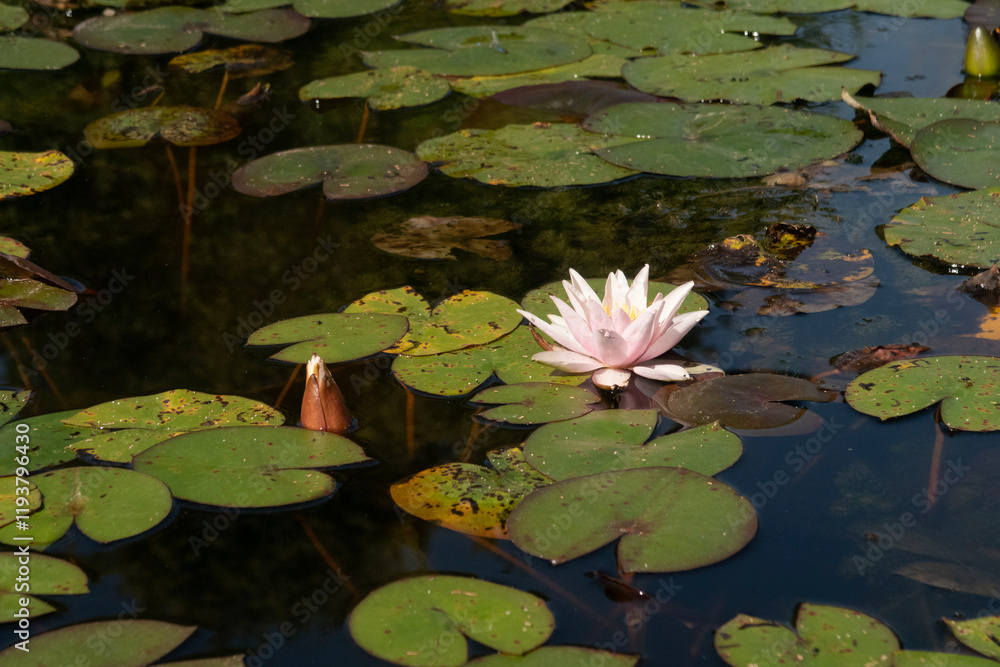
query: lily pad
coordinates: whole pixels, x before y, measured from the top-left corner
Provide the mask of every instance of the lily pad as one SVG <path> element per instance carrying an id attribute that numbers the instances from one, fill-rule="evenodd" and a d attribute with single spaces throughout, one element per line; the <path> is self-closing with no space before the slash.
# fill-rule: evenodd
<path id="1" fill-rule="evenodd" d="M 61 69 L 77 61 L 81 55 L 75 49 L 64 43 L 53 40 L 12 35 L 2 35 L 0 39 L 0 69 L 27 70 L 56 70 Z"/>
<path id="2" fill-rule="evenodd" d="M 23 243 L 12 238 L 6 237 L 0 237 L 0 252 L 9 255 L 26 259 L 30 256 L 30 249 Z"/>
<path id="3" fill-rule="evenodd" d="M 20 667 L 48 667 L 54 665 L 69 665 L 82 656 L 89 667 L 145 667 L 168 653 L 190 636 L 197 628 L 181 626 L 159 621 L 131 619 L 116 619 L 80 624 L 64 627 L 31 637 L 30 642 L 30 652 L 26 653 L 12 645 L 0 653 L 0 664 L 16 664 Z M 98 638 L 111 638 L 115 641 L 98 641 Z"/>
<path id="4" fill-rule="evenodd" d="M 241 131 L 238 121 L 227 113 L 210 109 L 184 106 L 168 107 L 156 107 L 128 109 L 94 121 L 84 129 L 84 137 L 94 148 L 126 148 L 143 146 L 158 135 L 166 141 L 179 146 L 198 146 L 211 145 L 227 141 L 237 136 Z"/>
<path id="5" fill-rule="evenodd" d="M 345 465 L 369 460 L 359 446 L 342 436 L 326 432 L 288 427 L 249 427 L 238 426 L 190 432 L 153 446 L 133 459 L 133 467 L 164 482 L 176 498 L 203 504 L 230 507 L 271 507 L 301 503 L 329 496 L 337 486 L 329 475 L 311 469 Z"/>
<path id="6" fill-rule="evenodd" d="M 610 667 L 633 667 L 639 661 L 640 656 L 626 654 L 610 653 L 604 649 L 588 648 L 576 646 L 544 646 L 522 656 L 497 655 L 483 656 L 467 662 L 468 667 L 548 667 L 552 665 L 583 665 L 598 664 Z"/>
<path id="7" fill-rule="evenodd" d="M 227 13 L 242 13 L 267 9 L 293 4 L 295 11 L 307 17 L 322 18 L 346 18 L 355 17 L 382 11 L 399 4 L 400 0 L 298 0 L 294 3 L 290 0 L 228 0 L 217 8 Z"/>
<path id="8" fill-rule="evenodd" d="M 742 549 L 756 533 L 757 517 L 751 503 L 730 487 L 715 479 L 683 468 L 653 467 L 606 472 L 573 478 L 541 488 L 522 500 L 507 520 L 508 534 L 516 546 L 533 555 L 558 564 L 591 552 L 622 537 L 617 551 L 619 568 L 624 572 L 662 572 L 687 570 L 721 561 Z"/>
<path id="9" fill-rule="evenodd" d="M 147 475 L 120 468 L 78 466 L 33 475 L 29 478 L 36 484 L 44 499 L 44 507 L 30 516 L 30 529 L 34 547 L 44 547 L 56 541 L 75 523 L 82 533 L 95 541 L 106 543 L 138 535 L 156 526 L 169 514 L 172 503 L 169 490 L 159 481 Z M 14 523 L 0 529 L 0 541 L 6 544 L 18 544 L 16 538 L 23 534 Z"/>
<path id="10" fill-rule="evenodd" d="M 600 396 L 584 388 L 550 383 L 522 383 L 488 388 L 478 393 L 471 401 L 473 403 L 502 405 L 482 411 L 477 416 L 486 419 L 515 424 L 532 424 L 559 421 L 581 416 L 590 412 L 597 408 L 602 400 Z"/>
<path id="11" fill-rule="evenodd" d="M 0 32 L 7 32 L 12 31 L 20 27 L 29 21 L 29 15 L 26 10 L 21 7 L 17 7 L 6 4 L 0 3 Z"/>
<path id="12" fill-rule="evenodd" d="M 513 508 L 527 495 L 537 489 L 550 484 L 552 480 L 529 466 L 520 447 L 511 447 L 487 453 L 489 467 L 457 462 L 444 464 L 425 470 L 392 485 L 391 494 L 394 501 L 407 512 L 422 519 L 455 531 L 487 538 L 507 539 L 506 520 Z"/>
<path id="13" fill-rule="evenodd" d="M 449 0 L 447 4 L 448 10 L 453 13 L 476 16 L 509 16 L 521 13 L 545 13 L 557 11 L 569 4 L 573 0 Z"/>
<path id="14" fill-rule="evenodd" d="M 722 7 L 736 11 L 746 11 L 761 14 L 789 13 L 794 14 L 807 14 L 831 12 L 846 9 L 854 5 L 854 0 L 725 0 L 721 3 L 710 0 L 692 0 L 692 4 L 713 7 Z"/>
<path id="15" fill-rule="evenodd" d="M 913 157 L 922 170 L 937 179 L 967 188 L 976 189 L 1000 186 L 1000 170 L 996 166 L 1000 160 L 1000 122 L 994 121 L 989 122 L 966 119 L 954 119 L 936 122 L 920 130 L 916 135 L 910 148 Z"/>
<path id="16" fill-rule="evenodd" d="M 247 163 L 233 173 L 232 182 L 235 189 L 242 193 L 259 197 L 280 195 L 322 183 L 326 199 L 360 199 L 390 195 L 408 189 L 423 180 L 427 174 L 427 165 L 406 150 L 375 144 L 346 144 L 293 149 L 272 154 Z"/>
<path id="17" fill-rule="evenodd" d="M 1000 260 L 1000 187 L 934 197 L 925 197 L 900 211 L 883 229 L 886 243 L 899 246 L 907 254 L 920 257 L 932 257 L 947 264 L 986 268 Z"/>
<path id="18" fill-rule="evenodd" d="M 900 650 L 893 653 L 892 667 L 925 667 L 930 664 L 939 667 L 993 667 L 997 664 L 995 661 L 973 656 L 941 652 L 923 651 Z"/>
<path id="19" fill-rule="evenodd" d="M 775 622 L 740 614 L 717 629 L 715 636 L 715 649 L 728 665 L 743 667 L 760 660 L 764 654 L 776 663 L 786 662 L 804 665 L 889 665 L 892 654 L 900 648 L 898 639 L 890 629 L 878 620 L 854 610 L 822 605 L 802 603 L 797 610 L 795 631 Z"/>
<path id="20" fill-rule="evenodd" d="M 41 507 L 42 501 L 41 495 L 36 486 L 31 482 L 22 477 L 12 475 L 0 477 L 0 527 L 4 526 L 13 522 L 18 518 L 23 518 L 28 513 L 33 512 Z M 16 512 L 19 507 L 23 511 L 20 513 Z M 20 457 L 15 453 L 15 459 Z M 30 457 L 26 457 L 30 462 Z M 19 462 L 15 460 L 15 465 Z M 19 487 L 22 491 L 18 492 Z"/>
<path id="21" fill-rule="evenodd" d="M 15 417 L 26 405 L 32 395 L 32 391 L 23 390 L 19 391 L 5 390 L 0 390 L 0 425 L 5 424 Z"/>
<path id="22" fill-rule="evenodd" d="M 378 313 L 402 315 L 408 318 L 410 329 L 397 344 L 385 351 L 410 356 L 433 355 L 491 342 L 514 330 L 521 322 L 516 303 L 505 297 L 487 292 L 466 290 L 440 302 L 433 308 L 411 286 L 371 293 L 353 302 L 345 309 L 344 313 Z"/>
<path id="23" fill-rule="evenodd" d="M 377 110 L 386 110 L 430 104 L 447 96 L 451 89 L 448 82 L 429 73 L 411 66 L 400 66 L 373 70 L 314 80 L 299 89 L 300 100 L 348 98 L 357 97 L 366 98 L 370 108 Z"/>
<path id="24" fill-rule="evenodd" d="M 381 659 L 400 665 L 455 667 L 465 664 L 467 657 L 466 637 L 504 653 L 521 655 L 543 644 L 554 630 L 554 619 L 543 600 L 531 594 L 489 582 L 470 578 L 444 575 L 424 575 L 393 582 L 370 593 L 352 611 L 349 621 L 350 634 L 364 650 Z"/>
<path id="25" fill-rule="evenodd" d="M 402 41 L 434 48 L 381 51 L 363 54 L 366 66 L 377 68 L 385 68 L 409 65 L 435 74 L 455 76 L 477 76 L 513 74 L 552 67 L 582 60 L 591 54 L 591 49 L 585 38 L 538 28 L 496 25 L 437 28 L 410 33 L 397 37 Z"/>
<path id="26" fill-rule="evenodd" d="M 62 420 L 77 413 L 76 409 L 19 420 L 5 425 L 0 429 L 0 474 L 5 475 L 13 474 L 17 466 L 13 458 L 20 455 L 15 445 L 24 443 L 24 438 L 18 440 L 18 436 L 27 436 L 29 464 L 25 468 L 33 472 L 57 465 L 77 458 L 77 452 L 69 445 L 85 438 L 101 435 L 101 430 L 66 425 Z M 22 424 L 28 427 L 27 432 L 17 427 Z"/>
<path id="27" fill-rule="evenodd" d="M 721 100 L 750 104 L 768 105 L 778 102 L 792 102 L 797 99 L 816 102 L 839 99 L 843 88 L 854 91 L 867 84 L 878 85 L 881 75 L 878 71 L 858 70 L 830 66 L 852 59 L 852 55 L 827 50 L 780 45 L 752 52 L 701 56 L 670 55 L 636 60 L 625 66 L 622 73 L 627 82 L 639 90 L 662 96 L 676 97 L 686 101 Z"/>
<path id="28" fill-rule="evenodd" d="M 977 100 L 968 100 L 948 98 L 880 98 L 854 97 L 844 91 L 841 98 L 851 106 L 868 114 L 873 125 L 878 129 L 888 134 L 905 147 L 910 147 L 918 131 L 940 120 L 962 118 L 984 121 L 991 121 L 996 119 L 995 103 Z"/>
<path id="29" fill-rule="evenodd" d="M 773 107 L 698 104 L 686 105 L 647 103 L 629 103 L 615 106 L 589 118 L 583 127 L 591 131 L 642 140 L 596 149 L 595 154 L 618 166 L 665 175 L 724 178 L 760 176 L 782 169 L 797 170 L 815 162 L 845 153 L 862 140 L 862 134 L 851 122 L 837 118 Z"/>
<path id="30" fill-rule="evenodd" d="M 487 240 L 480 237 L 499 234 L 519 228 L 518 224 L 494 218 L 455 216 L 450 217 L 418 216 L 393 227 L 388 231 L 375 234 L 372 238 L 372 243 L 385 252 L 423 259 L 457 259 L 451 251 L 454 247 L 488 258 L 499 260 L 510 259 L 512 252 L 505 241 Z"/>
<path id="31" fill-rule="evenodd" d="M 586 80 L 590 77 L 615 78 L 620 76 L 622 67 L 628 60 L 618 55 L 596 53 L 583 60 L 565 65 L 518 74 L 502 76 L 477 76 L 450 80 L 451 86 L 454 90 L 476 98 L 488 97 L 518 87 Z"/>
<path id="32" fill-rule="evenodd" d="M 51 605 L 35 596 L 40 595 L 71 595 L 88 593 L 87 576 L 78 566 L 66 561 L 32 552 L 29 557 L 30 576 L 29 589 L 24 588 L 25 579 L 21 576 L 19 581 L 19 568 L 23 563 L 19 554 L 15 552 L 0 553 L 0 622 L 16 621 L 18 611 L 24 606 L 28 607 L 30 617 L 37 617 L 56 610 Z M 27 597 L 29 604 L 21 605 L 21 597 Z M 26 595 L 27 590 L 31 592 L 30 596 Z"/>
<path id="33" fill-rule="evenodd" d="M 467 177 L 491 185 L 549 187 L 606 183 L 635 175 L 638 171 L 613 165 L 594 155 L 593 150 L 633 141 L 630 137 L 609 137 L 587 132 L 576 125 L 561 123 L 532 125 L 509 125 L 498 130 L 463 130 L 423 142 L 417 148 L 417 156 L 429 162 L 435 162 L 442 173 L 457 178 Z"/>
<path id="34" fill-rule="evenodd" d="M 963 644 L 979 653 L 1000 660 L 1000 616 L 986 616 L 977 618 L 958 621 L 953 619 L 946 618 L 942 619 L 956 638 Z"/>
<path id="35" fill-rule="evenodd" d="M 296 363 L 306 363 L 313 354 L 317 354 L 327 363 L 341 363 L 371 356 L 394 346 L 407 332 L 409 325 L 405 315 L 374 313 L 349 313 L 345 312 L 296 317 L 271 324 L 254 332 L 247 341 L 248 346 L 292 345 L 274 354 L 269 358 Z"/>
<path id="36" fill-rule="evenodd" d="M 1000 358 L 968 355 L 953 355 L 921 358 L 891 363 L 863 374 L 853 380 L 846 389 L 845 398 L 852 407 L 862 413 L 878 417 L 883 420 L 909 414 L 941 402 L 941 420 L 951 429 L 971 431 L 991 431 L 1000 429 L 1000 404 L 996 399 L 1000 378 Z"/>
<path id="37" fill-rule="evenodd" d="M 50 150 L 42 152 L 22 152 L 0 151 L 0 200 L 35 194 L 54 187 L 69 178 L 74 170 L 74 162 L 60 151 Z"/>
<path id="38" fill-rule="evenodd" d="M 900 3 L 895 0 L 726 0 L 722 4 L 711 0 L 694 0 L 693 4 L 717 7 L 721 6 L 733 10 L 749 11 L 762 14 L 782 13 L 801 14 L 821 13 L 841 10 L 853 7 L 858 11 L 912 18 L 918 17 L 927 18 L 950 19 L 961 17 L 969 6 L 962 0 L 936 0 L 932 2 L 910 3 Z"/>
<path id="39" fill-rule="evenodd" d="M 261 76 L 286 69 L 293 65 L 292 56 L 290 52 L 272 47 L 255 44 L 246 44 L 222 49 L 211 49 L 195 53 L 176 56 L 169 61 L 168 65 L 173 68 L 181 69 L 189 73 L 199 73 L 222 67 L 228 72 L 230 79 Z"/>

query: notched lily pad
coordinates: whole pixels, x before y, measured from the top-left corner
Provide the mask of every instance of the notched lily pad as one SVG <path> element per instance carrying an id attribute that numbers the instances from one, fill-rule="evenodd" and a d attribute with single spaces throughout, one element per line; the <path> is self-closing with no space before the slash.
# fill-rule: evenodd
<path id="1" fill-rule="evenodd" d="M 142 146 L 158 135 L 166 141 L 179 146 L 198 146 L 211 145 L 227 141 L 237 136 L 241 131 L 238 121 L 227 113 L 211 109 L 185 106 L 165 107 L 158 106 L 125 110 L 91 122 L 84 130 L 85 139 L 96 148 L 126 148 Z"/>
<path id="2" fill-rule="evenodd" d="M 447 96 L 451 89 L 448 82 L 429 73 L 411 66 L 402 65 L 397 67 L 378 69 L 315 80 L 300 88 L 299 96 L 302 101 L 358 97 L 366 98 L 369 106 L 376 110 L 386 110 L 430 104 Z"/>
<path id="3" fill-rule="evenodd" d="M 906 97 L 882 98 L 854 97 L 843 90 L 842 99 L 849 105 L 868 114 L 873 125 L 890 136 L 905 147 L 910 147 L 918 131 L 940 120 L 962 118 L 985 121 L 991 121 L 996 119 L 995 103 L 985 101 L 944 98 L 910 98 Z"/>
<path id="4" fill-rule="evenodd" d="M 488 388 L 478 393 L 470 402 L 474 403 L 502 405 L 487 409 L 476 416 L 486 419 L 515 424 L 532 424 L 558 421 L 584 415 L 599 407 L 602 400 L 600 396 L 584 388 L 550 383 L 521 383 Z"/>
<path id="5" fill-rule="evenodd" d="M 306 363 L 313 354 L 318 354 L 327 364 L 341 363 L 371 356 L 394 346 L 408 332 L 409 324 L 405 316 L 393 314 L 375 313 L 349 313 L 345 312 L 296 317 L 271 324 L 254 332 L 247 341 L 248 346 L 292 345 L 272 355 L 272 359 L 297 363 Z"/>
<path id="6" fill-rule="evenodd" d="M 227 48 L 208 50 L 174 57 L 167 63 L 170 67 L 180 69 L 190 73 L 199 73 L 218 68 L 224 68 L 232 79 L 261 76 L 286 69 L 293 65 L 292 54 L 288 51 L 272 47 L 254 44 L 246 44 Z"/>
<path id="7" fill-rule="evenodd" d="M 457 248 L 491 259 L 502 260 L 510 259 L 512 252 L 505 241 L 484 239 L 480 237 L 496 235 L 516 229 L 521 225 L 507 221 L 493 218 L 456 216 L 449 217 L 417 216 L 393 227 L 389 231 L 376 233 L 371 240 L 375 246 L 387 252 L 422 259 L 457 259 L 450 249 Z"/>
<path id="8" fill-rule="evenodd" d="M 50 150 L 42 152 L 22 152 L 0 151 L 0 200 L 35 194 L 56 186 L 69 178 L 74 170 L 74 162 L 60 151 Z"/>

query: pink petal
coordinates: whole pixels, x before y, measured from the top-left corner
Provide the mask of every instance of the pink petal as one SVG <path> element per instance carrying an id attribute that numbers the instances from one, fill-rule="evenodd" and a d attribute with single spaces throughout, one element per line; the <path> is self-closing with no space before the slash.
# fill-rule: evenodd
<path id="1" fill-rule="evenodd" d="M 591 333 L 589 346 L 595 350 L 593 357 L 602 361 L 604 365 L 612 367 L 621 367 L 633 360 L 628 357 L 628 343 L 619 333 L 606 329 L 602 329 Z"/>
<path id="2" fill-rule="evenodd" d="M 677 364 L 637 364 L 631 368 L 638 375 L 651 379 L 669 382 L 690 379 L 690 376 L 684 368 Z"/>
<path id="3" fill-rule="evenodd" d="M 557 298 L 551 297 L 568 329 L 569 333 L 577 344 L 577 347 L 565 346 L 582 354 L 596 357 L 597 348 L 592 344 L 593 332 L 587 320 L 579 313 Z"/>
<path id="4" fill-rule="evenodd" d="M 639 361 L 645 361 L 656 357 L 671 349 L 706 315 L 709 311 L 697 311 L 677 316 L 670 327 L 659 339 L 652 341 L 647 349 L 641 356 Z"/>
<path id="5" fill-rule="evenodd" d="M 572 373 L 580 373 L 592 371 L 597 369 L 603 367 L 602 363 L 588 356 L 575 353 L 565 349 L 558 349 L 536 353 L 532 356 L 532 360 L 537 361 L 564 371 Z"/>
<path id="6" fill-rule="evenodd" d="M 653 340 L 653 334 L 656 330 L 657 324 L 657 309 L 650 308 L 642 312 L 623 332 L 623 336 L 629 344 L 628 355 L 631 361 L 639 360 L 645 352 Z"/>
<path id="7" fill-rule="evenodd" d="M 594 302 L 592 301 L 587 304 L 589 310 L 588 321 L 592 330 L 605 329 L 614 329 L 614 325 L 610 316 L 604 309 L 600 302 Z"/>
<path id="8" fill-rule="evenodd" d="M 640 310 L 645 309 L 647 304 L 648 286 L 649 266 L 647 263 L 638 273 L 635 278 L 625 297 L 626 302 L 630 307 L 633 306 Z"/>
<path id="9" fill-rule="evenodd" d="M 630 314 L 620 307 L 615 307 L 610 314 L 612 319 L 613 327 L 616 332 L 623 333 L 628 327 L 632 321 Z"/>
<path id="10" fill-rule="evenodd" d="M 595 385 L 604 389 L 612 389 L 616 387 L 626 387 L 631 376 L 631 371 L 613 368 L 602 368 L 593 373 L 592 379 Z"/>
<path id="11" fill-rule="evenodd" d="M 662 316 L 664 321 L 669 321 L 673 319 L 685 299 L 690 292 L 693 285 L 693 280 L 677 287 L 668 294 L 663 296 Z"/>
<path id="12" fill-rule="evenodd" d="M 624 274 L 619 270 L 616 272 L 609 274 L 605 287 L 605 292 L 602 304 L 607 311 L 611 310 L 615 303 L 623 303 L 628 290 L 628 281 Z"/>
<path id="13" fill-rule="evenodd" d="M 569 331 L 568 327 L 553 323 L 546 322 L 532 313 L 522 310 L 518 310 L 526 319 L 561 346 L 582 354 L 586 354 L 586 350 L 576 340 Z"/>

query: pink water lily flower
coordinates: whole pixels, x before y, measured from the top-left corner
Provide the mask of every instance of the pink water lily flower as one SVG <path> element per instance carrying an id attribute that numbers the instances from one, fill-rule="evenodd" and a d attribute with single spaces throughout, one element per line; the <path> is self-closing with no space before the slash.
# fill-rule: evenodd
<path id="1" fill-rule="evenodd" d="M 690 378 L 689 374 L 678 364 L 656 363 L 655 359 L 675 346 L 687 332 L 709 312 L 699 311 L 678 315 L 677 311 L 693 286 L 692 281 L 680 286 L 665 296 L 660 292 L 647 307 L 649 265 L 639 271 L 631 286 L 621 270 L 608 275 L 603 301 L 576 271 L 570 269 L 571 282 L 563 281 L 571 306 L 556 297 L 551 297 L 560 314 L 549 316 L 549 323 L 529 312 L 517 311 L 558 344 L 554 349 L 536 353 L 532 359 L 570 373 L 593 372 L 593 382 L 601 388 L 626 387 L 633 371 L 644 377 L 664 381 L 676 381 Z"/>

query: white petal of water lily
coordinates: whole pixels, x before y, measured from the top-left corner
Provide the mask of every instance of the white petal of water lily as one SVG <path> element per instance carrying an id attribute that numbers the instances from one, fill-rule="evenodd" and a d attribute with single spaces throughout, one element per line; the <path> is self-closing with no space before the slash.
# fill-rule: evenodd
<path id="1" fill-rule="evenodd" d="M 593 331 L 587 321 L 576 311 L 553 295 L 551 299 L 559 311 L 570 335 L 577 344 L 577 347 L 566 345 L 564 346 L 579 353 L 599 358 L 598 348 L 593 342 Z"/>
<path id="2" fill-rule="evenodd" d="M 601 329 L 590 334 L 590 345 L 595 349 L 594 358 L 602 361 L 604 365 L 611 367 L 623 367 L 636 360 L 628 357 L 628 343 L 621 335 L 614 331 L 606 329 Z"/>
<path id="3" fill-rule="evenodd" d="M 592 380 L 596 386 L 605 389 L 612 389 L 616 387 L 626 387 L 631 376 L 631 371 L 613 368 L 602 368 L 593 373 Z"/>
<path id="4" fill-rule="evenodd" d="M 602 304 L 605 310 L 610 312 L 616 303 L 624 303 L 626 295 L 629 289 L 627 278 L 621 270 L 619 270 L 609 275 L 605 287 L 605 292 Z"/>
<path id="5" fill-rule="evenodd" d="M 647 263 L 638 273 L 634 279 L 632 285 L 628 290 L 625 298 L 629 309 L 634 308 L 639 311 L 645 309 L 647 305 L 649 266 Z"/>
<path id="6" fill-rule="evenodd" d="M 604 309 L 600 302 L 587 301 L 588 311 L 588 320 L 592 330 L 605 329 L 614 329 L 614 325 L 612 319 Z"/>
<path id="7" fill-rule="evenodd" d="M 574 270 L 570 268 L 571 285 L 578 298 L 581 303 L 588 301 L 595 301 L 600 303 L 601 299 L 593 289 L 581 275 Z M 564 286 L 566 286 L 566 281 L 563 281 Z"/>
<path id="8" fill-rule="evenodd" d="M 621 307 L 616 307 L 610 312 L 614 330 L 620 333 L 624 333 L 632 321 L 631 315 Z"/>
<path id="9" fill-rule="evenodd" d="M 649 347 L 641 356 L 638 361 L 642 362 L 656 357 L 671 349 L 706 315 L 709 311 L 696 311 L 691 313 L 687 313 L 674 319 L 673 324 L 669 327 L 668 331 L 657 340 L 652 341 Z"/>
<path id="10" fill-rule="evenodd" d="M 518 312 L 531 322 L 536 327 L 551 338 L 557 343 L 563 347 L 581 354 L 587 354 L 586 350 L 576 340 L 565 325 L 560 326 L 554 323 L 550 323 L 545 321 L 533 314 L 519 309 Z"/>
<path id="11" fill-rule="evenodd" d="M 658 310 L 655 304 L 641 313 L 625 330 L 623 336 L 628 342 L 628 355 L 631 360 L 638 360 L 649 346 L 653 339 L 653 334 L 656 330 L 658 317 Z"/>
<path id="12" fill-rule="evenodd" d="M 540 362 L 571 373 L 582 373 L 592 371 L 604 367 L 603 363 L 588 356 L 579 354 L 565 349 L 556 349 L 537 353 L 532 356 L 532 360 Z"/>
<path id="13" fill-rule="evenodd" d="M 663 296 L 662 300 L 664 304 L 661 311 L 661 322 L 668 322 L 675 317 L 683 302 L 690 292 L 693 286 L 693 280 L 679 286 L 668 294 Z"/>
<path id="14" fill-rule="evenodd" d="M 651 379 L 669 382 L 690 379 L 689 373 L 682 367 L 678 365 L 666 363 L 656 364 L 649 362 L 633 365 L 632 370 L 639 375 Z"/>

